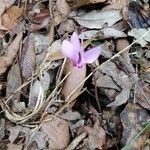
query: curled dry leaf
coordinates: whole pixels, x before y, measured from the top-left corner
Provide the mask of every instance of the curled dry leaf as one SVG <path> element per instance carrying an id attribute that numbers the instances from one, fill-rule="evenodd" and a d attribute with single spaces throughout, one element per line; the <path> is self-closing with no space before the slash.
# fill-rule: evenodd
<path id="1" fill-rule="evenodd" d="M 90 12 L 78 17 L 73 17 L 81 26 L 92 29 L 100 29 L 102 28 L 107 24 L 108 27 L 110 27 L 116 23 L 118 21 L 122 19 L 122 17 L 120 11 L 121 10 L 110 10 L 106 11 L 94 11 Z"/>
<path id="2" fill-rule="evenodd" d="M 62 119 L 52 115 L 46 115 L 45 120 L 49 120 L 48 119 L 50 120 L 45 122 L 42 124 L 41 130 L 46 134 L 49 139 L 48 141 L 49 145 L 49 149 L 53 150 L 60 149 L 64 149 L 68 145 L 70 140 L 69 129 L 69 123 L 66 121 Z"/>
<path id="3" fill-rule="evenodd" d="M 0 76 L 4 73 L 5 73 L 8 67 L 11 66 L 19 50 L 21 41 L 22 39 L 22 35 L 24 34 L 20 33 L 19 33 L 14 40 L 9 46 L 4 56 L 0 57 Z"/>
<path id="4" fill-rule="evenodd" d="M 143 124 L 147 122 L 150 118 L 148 112 L 147 114 L 146 110 L 141 107 L 138 104 L 134 103 L 129 103 L 121 113 L 120 115 L 123 126 L 124 127 L 123 134 L 121 142 L 125 145 L 129 144 L 134 137 L 139 133 L 140 129 L 144 128 L 143 127 Z M 134 150 L 143 149 L 150 134 L 150 130 L 147 130 L 147 131 L 135 140 L 134 141 L 130 146 L 131 149 L 136 149 Z"/>
<path id="5" fill-rule="evenodd" d="M 33 72 L 34 74 L 35 64 L 35 52 L 34 39 L 34 35 L 31 33 L 27 39 L 26 41 L 27 43 L 26 42 L 27 46 L 27 49 L 23 49 L 26 50 L 23 56 L 22 57 L 21 62 L 22 76 L 26 79 L 30 78 L 32 75 Z"/>
<path id="6" fill-rule="evenodd" d="M 65 65 L 65 67 L 64 72 L 66 76 L 70 71 L 71 73 L 67 79 L 66 80 L 63 86 L 62 93 L 66 99 L 74 90 L 74 88 L 75 90 L 82 81 L 83 83 L 84 78 L 85 80 L 86 74 L 86 66 L 81 67 L 83 68 L 78 68 L 73 66 L 72 62 L 69 61 L 69 59 Z M 82 87 L 83 89 L 84 84 L 84 82 L 76 91 L 69 99 L 68 101 L 72 101 L 77 98 L 78 95 L 79 97 Z"/>
<path id="7" fill-rule="evenodd" d="M 2 139 L 5 135 L 5 120 L 1 118 L 0 121 L 0 140 L 2 140 Z"/>
<path id="8" fill-rule="evenodd" d="M 11 7 L 6 10 L 6 11 L 2 16 L 2 18 L 3 26 L 8 29 L 11 30 L 17 25 L 17 19 L 21 16 L 23 11 L 23 7 L 20 7 L 20 8 L 17 6 L 11 6 Z"/>

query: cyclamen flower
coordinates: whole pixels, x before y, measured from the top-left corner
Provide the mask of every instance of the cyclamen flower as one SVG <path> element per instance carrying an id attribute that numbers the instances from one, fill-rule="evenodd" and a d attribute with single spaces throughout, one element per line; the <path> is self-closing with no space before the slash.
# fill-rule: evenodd
<path id="1" fill-rule="evenodd" d="M 71 40 L 70 41 L 66 40 L 63 41 L 62 44 L 61 50 L 63 55 L 68 58 L 73 62 L 73 65 L 79 68 L 80 68 L 86 65 L 87 64 L 93 63 L 99 56 L 100 55 L 102 50 L 100 46 L 93 48 L 89 49 L 88 51 L 84 51 L 84 50 L 81 44 L 80 43 L 79 38 L 76 32 L 74 32 L 71 37 Z"/>

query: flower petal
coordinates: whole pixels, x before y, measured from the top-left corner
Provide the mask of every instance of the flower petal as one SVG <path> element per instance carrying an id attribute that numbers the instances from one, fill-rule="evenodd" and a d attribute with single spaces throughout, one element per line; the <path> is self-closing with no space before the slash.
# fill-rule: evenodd
<path id="1" fill-rule="evenodd" d="M 75 49 L 72 43 L 66 40 L 65 39 L 62 43 L 61 49 L 62 53 L 64 56 L 69 58 L 69 59 L 73 61 L 73 63 L 75 63 L 76 64 L 79 59 L 79 55 L 77 51 L 75 51 Z"/>
<path id="2" fill-rule="evenodd" d="M 81 47 L 78 35 L 76 32 L 73 32 L 72 36 L 71 37 L 71 42 L 73 45 L 75 49 L 75 50 L 79 52 Z"/>
<path id="3" fill-rule="evenodd" d="M 92 63 L 98 58 L 101 53 L 102 49 L 99 45 L 98 47 L 92 48 L 84 53 L 84 55 L 86 63 Z"/>

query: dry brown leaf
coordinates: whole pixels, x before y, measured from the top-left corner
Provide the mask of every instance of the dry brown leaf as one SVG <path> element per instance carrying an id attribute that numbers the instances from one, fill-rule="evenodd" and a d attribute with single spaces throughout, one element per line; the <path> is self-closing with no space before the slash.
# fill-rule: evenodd
<path id="1" fill-rule="evenodd" d="M 23 146 L 23 144 L 19 144 L 19 145 L 9 143 L 8 145 L 7 143 L 7 150 L 22 150 Z"/>
<path id="2" fill-rule="evenodd" d="M 54 150 L 59 149 L 63 149 L 68 145 L 70 140 L 69 127 L 69 123 L 66 121 L 62 119 L 55 116 L 49 115 L 48 114 L 45 118 L 45 120 L 49 119 L 49 121 L 43 123 L 41 129 L 47 136 L 49 139 L 48 141 L 49 145 L 49 149 Z"/>
<path id="3" fill-rule="evenodd" d="M 22 35 L 24 34 L 20 33 L 19 33 L 14 40 L 9 46 L 4 56 L 0 57 L 0 74 L 1 76 L 4 72 L 5 74 L 5 72 L 10 65 L 12 65 L 13 62 L 19 50 L 21 41 L 22 39 Z"/>
<path id="4" fill-rule="evenodd" d="M 57 9 L 61 14 L 64 18 L 65 17 L 70 13 L 71 9 L 67 2 L 64 0 L 57 0 L 56 5 Z"/>
<path id="5" fill-rule="evenodd" d="M 139 134 L 140 129 L 144 128 L 143 127 L 143 124 L 147 122 L 150 118 L 148 112 L 147 114 L 146 110 L 139 106 L 138 104 L 134 103 L 129 103 L 121 113 L 120 115 L 123 126 L 124 127 L 123 134 L 121 142 L 125 145 L 129 144 L 134 137 Z M 134 141 L 130 146 L 131 149 L 138 150 L 143 149 L 145 145 L 146 141 L 148 138 L 150 134 L 150 130 L 146 130 L 148 131 L 146 132 L 140 136 L 135 140 Z"/>
<path id="6" fill-rule="evenodd" d="M 10 30 L 12 30 L 17 24 L 17 19 L 21 16 L 23 11 L 23 7 L 20 7 L 20 8 L 17 6 L 11 6 L 11 7 L 6 10 L 6 11 L 2 16 L 2 22 L 4 27 Z"/>
<path id="7" fill-rule="evenodd" d="M 149 100 L 150 96 L 150 88 L 148 83 L 144 82 L 141 81 L 140 83 L 140 87 L 142 91 L 139 90 L 139 87 L 136 87 L 135 90 L 135 97 L 137 102 L 143 107 L 149 110 L 150 110 L 150 104 Z"/>
<path id="8" fill-rule="evenodd" d="M 20 69 L 18 64 L 16 64 L 12 66 L 8 74 L 7 79 L 6 94 L 8 98 L 11 94 L 13 94 L 15 90 L 19 88 L 21 85 L 21 80 Z M 13 100 L 19 100 L 20 94 L 21 93 L 16 93 L 13 98 Z"/>
<path id="9" fill-rule="evenodd" d="M 15 0 L 0 0 L 0 29 L 3 30 L 7 30 L 7 28 L 5 28 L 2 24 L 2 18 L 1 17 L 5 10 L 6 9 L 10 7 L 10 6 L 14 4 Z"/>
<path id="10" fill-rule="evenodd" d="M 104 10 L 118 9 L 122 9 L 128 4 L 128 0 L 109 0 L 110 5 L 105 6 L 103 9 Z"/>
<path id="11" fill-rule="evenodd" d="M 27 48 L 25 53 L 23 57 L 22 55 L 21 64 L 22 74 L 25 79 L 27 79 L 31 77 L 32 75 L 33 72 L 34 74 L 35 64 L 35 52 L 34 39 L 34 35 L 31 33 L 28 38 L 27 41 Z"/>
<path id="12" fill-rule="evenodd" d="M 95 123 L 93 128 L 89 127 L 85 127 L 86 131 L 89 133 L 88 140 L 88 145 L 89 149 L 93 150 L 96 149 L 103 149 L 103 148 L 106 143 L 106 135 L 105 130 L 101 127 L 100 127 L 98 119 Z"/>
<path id="13" fill-rule="evenodd" d="M 122 88 L 122 90 L 118 96 L 116 96 L 115 101 L 111 103 L 108 105 L 109 107 L 114 106 L 116 107 L 121 105 L 127 102 L 128 98 L 129 99 L 131 87 L 132 87 L 132 83 L 129 77 L 122 71 L 117 68 L 116 64 L 112 62 L 107 62 L 109 63 L 104 63 L 102 64 L 100 69 L 102 70 L 102 73 L 109 75 L 117 84 L 118 85 Z"/>
<path id="14" fill-rule="evenodd" d="M 75 17 L 73 17 L 81 26 L 92 29 L 100 29 L 107 25 L 109 27 L 110 27 L 116 23 L 118 21 L 122 19 L 122 17 L 120 11 L 121 10 L 116 10 L 100 11 L 98 10 L 96 11 L 97 10 L 86 13 L 83 15 Z"/>
<path id="15" fill-rule="evenodd" d="M 24 102 L 20 102 L 20 99 L 21 91 L 19 91 L 14 94 L 14 93 L 16 89 L 17 90 L 20 87 L 22 83 L 21 79 L 20 68 L 18 64 L 16 64 L 12 66 L 8 74 L 7 79 L 6 92 L 6 96 L 8 97 L 12 95 L 13 93 L 14 95 L 13 96 L 9 101 L 9 103 L 11 107 L 14 112 L 21 112 L 27 108 L 25 108 L 25 104 Z"/>
<path id="16" fill-rule="evenodd" d="M 74 66 L 73 65 L 71 61 L 70 63 L 69 59 L 66 63 L 64 72 L 66 76 L 71 70 L 71 73 L 67 79 L 66 80 L 63 86 L 62 93 L 66 99 L 68 95 L 69 97 L 69 93 L 70 95 L 72 91 L 73 92 L 75 88 L 77 88 L 78 85 L 85 79 L 86 75 L 86 66 L 85 66 L 81 68 L 77 68 Z M 83 88 L 84 82 L 76 91 L 69 99 L 69 101 L 72 101 L 77 98 L 77 95 L 78 97 L 80 93 L 82 88 Z"/>
<path id="17" fill-rule="evenodd" d="M 60 50 L 61 48 L 61 40 L 57 40 L 55 41 L 54 41 L 48 49 L 48 55 L 47 60 L 51 61 L 58 60 L 64 58 L 64 56 L 62 54 Z"/>

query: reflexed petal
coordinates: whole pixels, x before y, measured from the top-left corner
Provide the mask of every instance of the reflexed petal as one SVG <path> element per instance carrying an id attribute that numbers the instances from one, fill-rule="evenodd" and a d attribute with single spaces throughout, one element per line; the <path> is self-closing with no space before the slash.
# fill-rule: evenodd
<path id="1" fill-rule="evenodd" d="M 65 39 L 62 43 L 61 49 L 62 53 L 64 56 L 69 58 L 69 59 L 73 61 L 73 63 L 75 63 L 76 64 L 79 58 L 79 55 L 77 51 L 75 51 L 75 49 L 72 43 L 66 40 Z"/>
<path id="2" fill-rule="evenodd" d="M 75 50 L 79 52 L 81 47 L 78 35 L 76 32 L 74 32 L 71 37 L 71 42 L 73 45 L 75 49 Z"/>
<path id="3" fill-rule="evenodd" d="M 85 58 L 86 63 L 92 63 L 98 58 L 101 53 L 102 50 L 100 46 L 97 47 L 93 48 L 92 48 L 85 52 L 84 56 Z"/>

